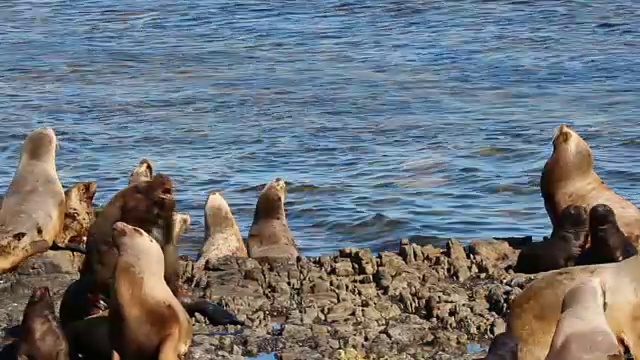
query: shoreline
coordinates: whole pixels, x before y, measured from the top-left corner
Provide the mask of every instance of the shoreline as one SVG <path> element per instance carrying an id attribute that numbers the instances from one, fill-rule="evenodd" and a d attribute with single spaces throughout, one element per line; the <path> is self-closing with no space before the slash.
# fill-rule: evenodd
<path id="1" fill-rule="evenodd" d="M 194 272 L 193 260 L 182 257 L 180 265 L 181 281 L 192 286 L 193 294 L 215 301 L 237 315 L 247 326 L 209 326 L 199 316 L 194 319 L 195 331 L 189 359 L 210 359 L 214 353 L 218 359 L 271 358 L 276 354 L 282 359 L 482 359 L 493 336 L 504 331 L 509 303 L 536 275 L 514 274 L 504 268 L 515 262 L 518 252 L 516 240 L 477 240 L 466 246 L 455 240 L 449 240 L 444 248 L 401 241 L 397 251 L 382 251 L 375 256 L 370 249 L 343 248 L 337 254 L 266 262 L 248 258 L 224 258 L 206 265 L 204 273 Z M 50 287 L 57 309 L 64 290 L 78 275 L 35 266 L 29 270 L 0 276 L 0 314 L 4 336 L 8 327 L 19 325 L 32 287 L 46 285 Z"/>

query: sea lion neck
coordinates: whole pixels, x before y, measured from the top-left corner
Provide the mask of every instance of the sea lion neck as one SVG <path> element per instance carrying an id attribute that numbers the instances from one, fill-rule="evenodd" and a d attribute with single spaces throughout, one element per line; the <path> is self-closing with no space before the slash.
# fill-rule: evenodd
<path id="1" fill-rule="evenodd" d="M 258 200 L 255 211 L 254 216 L 254 223 L 260 220 L 265 219 L 270 219 L 281 220 L 285 219 L 284 208 L 282 198 L 275 189 L 266 189 L 261 194 Z"/>
<path id="2" fill-rule="evenodd" d="M 224 204 L 216 204 L 205 209 L 205 237 L 208 237 L 210 234 L 215 233 L 222 231 L 226 229 L 232 229 L 234 226 L 234 218 L 231 212 L 230 208 L 224 206 Z"/>

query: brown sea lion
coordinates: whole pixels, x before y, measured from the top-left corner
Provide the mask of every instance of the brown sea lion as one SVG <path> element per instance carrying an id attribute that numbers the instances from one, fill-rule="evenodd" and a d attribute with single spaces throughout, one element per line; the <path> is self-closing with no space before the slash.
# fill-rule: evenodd
<path id="1" fill-rule="evenodd" d="M 525 288 L 511 303 L 507 331 L 517 339 L 519 359 L 542 360 L 548 352 L 556 326 L 561 316 L 563 298 L 569 289 L 586 279 L 598 280 L 601 284 L 606 302 L 605 316 L 608 326 L 616 337 L 623 340 L 635 358 L 640 358 L 640 322 L 636 321 L 640 314 L 640 256 L 634 256 L 620 262 L 597 265 L 578 266 L 557 270 L 542 274 Z"/>
<path id="2" fill-rule="evenodd" d="M 247 244 L 248 255 L 252 258 L 271 257 L 285 257 L 294 258 L 298 256 L 297 245 L 291 232 L 288 226 L 284 205 L 286 194 L 286 185 L 284 179 L 277 178 L 268 183 L 259 196 L 256 206 L 252 225 L 250 229 Z"/>
<path id="3" fill-rule="evenodd" d="M 137 167 L 134 169 L 130 175 L 128 185 L 131 185 L 145 181 L 151 180 L 153 177 L 153 167 L 151 163 L 148 159 L 144 158 L 139 162 Z"/>
<path id="4" fill-rule="evenodd" d="M 588 229 L 588 213 L 585 207 L 577 205 L 569 205 L 561 212 L 559 221 L 557 225 L 557 229 L 549 239 L 538 242 L 533 242 L 523 249 L 518 256 L 514 271 L 520 273 L 526 273 L 528 274 L 549 271 L 574 265 L 577 257 L 581 254 L 586 243 L 589 232 Z"/>
<path id="5" fill-rule="evenodd" d="M 605 204 L 596 204 L 590 209 L 589 217 L 590 247 L 583 252 L 578 258 L 577 265 L 599 264 L 619 261 L 638 254 L 636 247 L 633 244 L 625 235 L 619 227 L 617 223 L 616 216 L 612 208 Z"/>
<path id="6" fill-rule="evenodd" d="M 164 257 L 161 247 L 152 237 L 139 228 L 130 226 L 123 222 L 116 222 L 113 226 L 113 240 L 117 248 L 118 256 L 111 293 L 111 304 L 109 312 L 109 328 L 110 340 L 113 347 L 113 360 L 182 359 L 186 354 L 191 343 L 193 330 L 189 316 L 164 280 Z"/>
<path id="7" fill-rule="evenodd" d="M 162 174 L 156 174 L 151 181 L 144 181 L 130 186 L 120 191 L 109 201 L 90 228 L 87 243 L 87 252 L 80 273 L 80 279 L 70 285 L 63 297 L 60 307 L 60 317 L 64 326 L 83 319 L 101 310 L 96 308 L 99 298 L 108 299 L 110 285 L 117 258 L 117 252 L 111 238 L 113 224 L 119 221 L 138 227 L 155 238 L 165 253 L 165 280 L 182 303 L 189 314 L 199 313 L 204 316 L 213 324 L 219 325 L 240 323 L 234 315 L 215 304 L 203 299 L 195 299 L 186 293 L 179 282 L 178 256 L 175 219 L 181 216 L 174 213 L 175 205 L 172 180 L 167 176 Z"/>
<path id="8" fill-rule="evenodd" d="M 567 291 L 563 299 L 561 311 L 562 313 L 555 330 L 549 352 L 544 360 L 606 360 L 611 356 L 624 356 L 624 348 L 619 347 L 617 338 L 608 326 L 604 311 L 606 306 L 602 284 L 598 278 L 589 278 L 580 282 Z"/>
<path id="9" fill-rule="evenodd" d="M 541 194 L 544 199 L 545 207 L 555 230 L 561 210 L 565 207 L 572 204 L 585 206 L 589 209 L 596 204 L 608 204 L 615 212 L 620 228 L 632 241 L 637 248 L 640 237 L 640 211 L 633 203 L 617 194 L 605 184 L 595 171 L 593 156 L 589 145 L 575 132 L 564 124 L 557 127 L 553 141 L 553 153 L 544 166 L 540 182 Z"/>
<path id="10" fill-rule="evenodd" d="M 204 211 L 205 225 L 205 241 L 203 246 L 199 253 L 198 260 L 195 265 L 201 269 L 207 261 L 227 256 L 244 257 L 248 256 L 245 244 L 236 221 L 228 204 L 219 192 L 211 192 L 208 196 Z"/>
<path id="11" fill-rule="evenodd" d="M 57 322 L 54 308 L 49 289 L 47 286 L 34 289 L 25 309 L 20 331 L 21 333 L 17 353 L 18 360 L 69 360 L 68 346 L 66 339 Z"/>
<path id="12" fill-rule="evenodd" d="M 56 136 L 52 128 L 42 128 L 34 131 L 27 136 L 22 147 L 22 152 L 17 170 L 4 196 L 3 203 L 0 209 L 0 273 L 4 273 L 13 269 L 26 259 L 36 254 L 42 253 L 48 250 L 59 235 L 63 227 L 65 207 L 65 195 L 57 174 L 55 160 L 57 144 Z"/>

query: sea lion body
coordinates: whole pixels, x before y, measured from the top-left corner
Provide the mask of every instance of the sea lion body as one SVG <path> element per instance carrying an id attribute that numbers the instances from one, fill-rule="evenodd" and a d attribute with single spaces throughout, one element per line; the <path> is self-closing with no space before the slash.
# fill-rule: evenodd
<path id="1" fill-rule="evenodd" d="M 20 341 L 18 346 L 17 355 L 18 360 L 68 360 L 69 356 L 68 347 L 66 339 L 56 320 L 54 307 L 48 287 L 42 287 L 34 289 L 25 309 L 21 327 Z"/>
<path id="2" fill-rule="evenodd" d="M 567 126 L 563 124 L 557 128 L 553 141 L 554 151 L 546 163 L 541 177 L 540 186 L 546 209 L 555 230 L 561 210 L 571 204 L 584 206 L 588 209 L 597 204 L 607 204 L 613 209 L 617 217 L 619 226 L 637 248 L 640 238 L 640 210 L 633 203 L 619 195 L 606 185 L 594 170 L 594 161 L 590 147 L 579 135 Z"/>
<path id="3" fill-rule="evenodd" d="M 592 279 L 600 282 L 606 302 L 605 316 L 608 326 L 616 337 L 624 339 L 635 358 L 640 358 L 640 323 L 635 320 L 640 316 L 640 256 L 635 256 L 617 263 L 571 267 L 545 273 L 526 287 L 511 303 L 507 331 L 517 339 L 519 359 L 536 360 L 543 360 L 548 352 L 556 326 L 561 316 L 563 299 L 569 289 L 585 280 Z"/>
<path id="4" fill-rule="evenodd" d="M 225 256 L 246 257 L 249 256 L 236 221 L 228 204 L 219 192 L 211 192 L 208 196 L 204 211 L 205 219 L 205 242 L 199 254 L 197 265 L 202 267 L 207 260 L 214 260 Z"/>
<path id="5" fill-rule="evenodd" d="M 58 177 L 55 162 L 55 156 L 57 141 L 54 131 L 50 128 L 41 128 L 28 135 L 22 147 L 22 152 L 18 168 L 4 196 L 2 206 L 0 210 L 0 274 L 13 269 L 28 257 L 48 250 L 62 230 L 64 221 L 65 199 L 64 191 Z"/>
<path id="6" fill-rule="evenodd" d="M 588 278 L 569 289 L 563 299 L 561 316 L 557 324 L 550 348 L 545 360 L 606 360 L 611 356 L 624 356 L 624 350 L 619 345 L 616 337 L 608 326 L 604 311 L 605 305 L 604 293 L 599 278 Z"/>
<path id="7" fill-rule="evenodd" d="M 575 205 L 571 205 L 562 210 L 557 228 L 558 230 L 552 234 L 551 238 L 540 242 L 531 243 L 520 252 L 514 270 L 515 272 L 531 274 L 559 269 L 564 267 L 573 266 L 577 257 L 582 253 L 583 248 L 586 244 L 588 235 L 588 213 L 586 207 Z"/>
<path id="8" fill-rule="evenodd" d="M 191 343 L 193 331 L 189 316 L 164 280 L 164 255 L 158 243 L 149 235 L 142 230 L 120 222 L 113 224 L 114 238 L 119 253 L 111 293 L 112 304 L 109 313 L 109 332 L 114 351 L 114 359 L 128 360 L 159 359 L 179 359 L 185 356 Z"/>
<path id="9" fill-rule="evenodd" d="M 294 258 L 298 256 L 297 245 L 291 232 L 288 225 L 284 207 L 286 192 L 286 186 L 284 180 L 280 178 L 277 178 L 268 183 L 261 193 L 257 202 L 252 225 L 250 229 L 247 244 L 248 255 L 252 258 L 271 257 L 277 257 Z"/>
<path id="10" fill-rule="evenodd" d="M 590 246 L 578 259 L 578 265 L 595 264 L 599 264 L 619 261 L 638 254 L 637 249 L 618 226 L 615 214 L 612 208 L 605 204 L 596 204 L 591 208 L 589 218 Z"/>

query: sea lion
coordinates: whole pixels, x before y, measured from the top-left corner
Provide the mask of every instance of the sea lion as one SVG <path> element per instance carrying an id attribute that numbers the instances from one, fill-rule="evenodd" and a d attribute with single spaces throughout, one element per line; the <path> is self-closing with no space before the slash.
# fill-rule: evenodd
<path id="1" fill-rule="evenodd" d="M 284 179 L 277 178 L 268 183 L 259 196 L 256 206 L 254 214 L 253 222 L 250 229 L 247 244 L 248 255 L 252 258 L 271 257 L 283 257 L 294 258 L 298 256 L 297 244 L 288 226 L 284 206 L 286 194 L 286 185 Z"/>
<path id="2" fill-rule="evenodd" d="M 87 240 L 87 252 L 80 273 L 80 279 L 70 285 L 63 297 L 60 307 L 61 322 L 65 325 L 81 320 L 98 311 L 95 299 L 102 297 L 108 299 L 110 286 L 117 257 L 117 252 L 111 238 L 113 224 L 119 221 L 138 227 L 155 238 L 165 253 L 165 280 L 190 314 L 199 313 L 204 316 L 213 324 L 219 325 L 240 323 L 235 316 L 217 305 L 203 299 L 194 299 L 181 288 L 179 281 L 178 257 L 175 219 L 184 215 L 175 215 L 175 200 L 173 196 L 173 184 L 170 178 L 163 174 L 157 174 L 150 180 L 134 184 L 120 191 L 109 201 L 90 228 Z"/>
<path id="3" fill-rule="evenodd" d="M 561 316 L 557 324 L 549 352 L 544 360 L 606 360 L 611 356 L 624 356 L 624 349 L 618 345 L 618 340 L 609 327 L 604 313 L 606 305 L 602 284 L 598 278 L 589 278 L 580 282 L 567 291 L 562 301 Z"/>
<path id="4" fill-rule="evenodd" d="M 66 251 L 48 251 L 44 253 L 30 258 L 20 264 L 17 270 L 20 273 L 39 273 L 43 272 L 48 274 L 55 273 L 76 273 L 79 269 L 85 253 L 86 236 L 90 225 L 95 219 L 93 205 L 93 200 L 97 187 L 96 182 L 91 181 L 76 183 L 65 191 L 65 209 L 63 229 L 54 241 L 49 250 L 68 250 Z"/>
<path id="5" fill-rule="evenodd" d="M 483 360 L 517 360 L 517 352 L 518 350 L 517 339 L 507 332 L 503 332 L 495 336 L 490 346 L 489 347 L 487 355 Z"/>
<path id="6" fill-rule="evenodd" d="M 553 141 L 553 152 L 545 165 L 541 176 L 540 187 L 545 207 L 555 231 L 559 218 L 559 214 L 563 208 L 571 204 L 584 206 L 589 209 L 596 204 L 608 204 L 615 212 L 620 227 L 637 248 L 640 237 L 640 210 L 632 203 L 619 195 L 606 185 L 594 170 L 594 161 L 590 147 L 579 135 L 563 123 L 556 129 Z"/>
<path id="7" fill-rule="evenodd" d="M 153 167 L 151 163 L 147 158 L 142 158 L 137 167 L 134 169 L 130 175 L 128 185 L 131 185 L 145 181 L 151 180 L 153 177 Z"/>
<path id="8" fill-rule="evenodd" d="M 526 273 L 528 274 L 549 271 L 574 265 L 576 258 L 580 255 L 588 237 L 588 221 L 589 219 L 586 207 L 576 205 L 569 205 L 562 210 L 556 232 L 547 240 L 532 243 L 523 249 L 518 256 L 514 271 L 520 273 Z"/>
<path id="9" fill-rule="evenodd" d="M 606 263 L 619 261 L 638 254 L 637 249 L 621 230 L 618 225 L 615 214 L 612 208 L 605 204 L 597 204 L 592 207 L 589 214 L 590 247 L 584 251 L 578 259 L 577 263 L 581 265 Z"/>
<path id="10" fill-rule="evenodd" d="M 164 280 L 164 255 L 160 246 L 152 237 L 139 228 L 130 226 L 123 222 L 116 222 L 113 226 L 113 239 L 118 252 L 118 256 L 111 293 L 111 304 L 109 312 L 109 331 L 114 360 L 171 359 L 180 359 L 185 356 L 191 343 L 193 330 L 189 316 Z"/>
<path id="11" fill-rule="evenodd" d="M 17 353 L 18 360 L 65 360 L 69 359 L 68 346 L 65 337 L 56 320 L 54 307 L 50 293 L 49 288 L 45 286 L 33 289 L 32 294 L 25 308 L 20 331 L 21 333 Z"/>
<path id="12" fill-rule="evenodd" d="M 219 192 L 210 192 L 208 196 L 204 211 L 205 225 L 205 241 L 203 246 L 199 253 L 196 267 L 203 268 L 207 261 L 226 256 L 244 257 L 248 256 L 247 250 L 239 228 L 231 210 L 228 204 Z"/>
<path id="13" fill-rule="evenodd" d="M 5 273 L 13 269 L 28 257 L 47 251 L 62 230 L 64 218 L 65 204 L 64 191 L 57 175 L 55 160 L 57 141 L 53 128 L 42 128 L 34 131 L 27 136 L 22 147 L 22 152 L 17 170 L 5 194 L 0 212 L 0 273 Z"/>
<path id="14" fill-rule="evenodd" d="M 608 326 L 618 339 L 624 339 L 634 358 L 640 358 L 640 323 L 636 320 L 640 315 L 640 256 L 634 256 L 620 262 L 596 265 L 589 265 L 566 268 L 545 273 L 531 283 L 511 302 L 507 328 L 508 332 L 517 338 L 519 359 L 542 360 L 548 352 L 557 323 L 561 316 L 563 298 L 569 289 L 585 279 L 597 279 L 601 284 L 606 302 L 605 316 Z"/>

